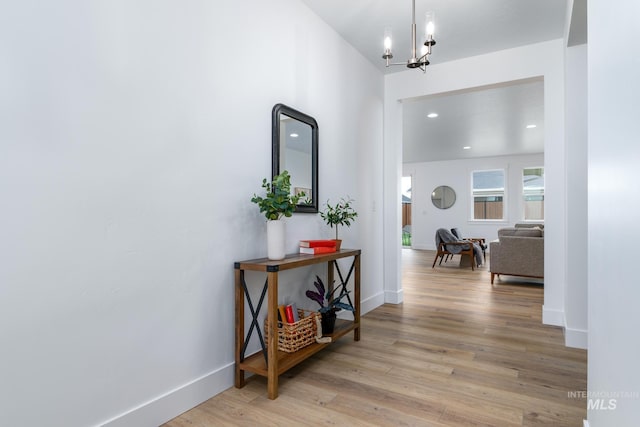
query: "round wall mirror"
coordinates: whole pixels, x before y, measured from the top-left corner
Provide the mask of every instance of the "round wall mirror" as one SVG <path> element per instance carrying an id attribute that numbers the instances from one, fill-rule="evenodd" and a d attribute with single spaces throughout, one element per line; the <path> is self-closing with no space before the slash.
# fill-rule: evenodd
<path id="1" fill-rule="evenodd" d="M 447 209 L 454 205 L 456 198 L 456 193 L 451 187 L 447 186 L 437 186 L 431 194 L 431 198 L 433 205 L 440 209 Z"/>

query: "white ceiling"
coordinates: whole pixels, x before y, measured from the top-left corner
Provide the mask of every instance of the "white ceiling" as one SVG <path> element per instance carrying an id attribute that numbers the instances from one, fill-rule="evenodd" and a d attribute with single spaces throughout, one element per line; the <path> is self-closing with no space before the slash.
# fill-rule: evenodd
<path id="1" fill-rule="evenodd" d="M 512 154 L 543 152 L 543 82 L 529 82 L 523 84 L 498 87 L 426 98 L 406 103 L 404 107 L 404 161 L 427 161 Z M 462 58 L 564 37 L 567 0 L 416 0 L 416 21 L 419 37 L 422 32 L 425 13 L 431 10 L 435 15 L 435 44 L 430 59 L 432 65 Z M 393 61 L 404 62 L 410 57 L 411 13 L 411 0 L 301 0 L 306 4 L 370 61 L 384 73 L 408 70 L 404 65 L 386 68 L 381 57 L 384 27 L 391 27 L 393 32 Z M 425 111 L 436 111 L 441 115 L 436 119 L 427 119 Z M 523 127 L 530 122 L 538 128 L 528 130 Z M 471 150 L 462 150 L 462 146 L 472 146 Z M 423 78 L 429 79 L 429 67 Z"/>
<path id="2" fill-rule="evenodd" d="M 514 84 L 497 86 L 476 90 L 423 98 L 403 104 L 403 162 L 418 162 L 507 155 L 540 153 L 544 152 L 544 126 L 543 83 L 541 79 Z M 427 115 L 434 112 L 439 115 L 435 118 L 428 118 Z M 526 127 L 535 124 L 535 129 Z M 471 149 L 463 149 L 466 145 Z"/>
<path id="3" fill-rule="evenodd" d="M 566 0 L 416 0 L 416 22 L 419 36 L 423 33 L 425 12 L 432 11 L 435 15 L 435 38 L 437 43 L 430 60 L 434 64 L 563 37 L 567 4 Z M 393 72 L 405 70 L 403 66 L 385 68 L 382 58 L 384 28 L 390 26 L 393 32 L 393 47 L 394 61 L 406 61 L 410 55 L 411 15 L 411 0 L 301 0 L 306 4 L 345 39 L 382 71 Z"/>

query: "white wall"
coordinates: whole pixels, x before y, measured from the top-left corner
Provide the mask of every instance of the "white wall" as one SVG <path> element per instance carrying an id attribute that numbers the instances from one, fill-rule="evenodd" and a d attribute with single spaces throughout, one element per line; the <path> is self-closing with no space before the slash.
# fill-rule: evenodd
<path id="1" fill-rule="evenodd" d="M 341 232 L 347 247 L 362 247 L 364 309 L 371 309 L 382 300 L 382 210 L 375 208 L 382 203 L 382 75 L 297 0 L 235 2 L 194 0 L 186 3 L 173 0 L 93 2 L 66 0 L 50 3 L 28 0 L 4 4 L 0 32 L 0 316 L 1 349 L 0 425 L 86 426 L 111 421 L 113 425 L 156 425 L 232 385 L 234 334 L 233 261 L 266 256 L 266 226 L 250 199 L 271 171 L 271 108 L 279 101 L 316 117 L 320 130 L 320 197 L 324 200 L 348 194 L 355 198 L 360 215 L 351 229 Z M 287 250 L 295 252 L 297 239 L 331 236 L 317 215 L 295 215 L 288 223 Z M 293 275 L 282 280 L 285 291 L 292 289 Z"/>
<path id="2" fill-rule="evenodd" d="M 565 206 L 566 191 L 564 133 L 564 42 L 561 39 L 430 66 L 426 75 L 410 70 L 385 76 L 384 138 L 385 214 L 384 236 L 385 248 L 385 296 L 388 302 L 402 301 L 400 266 L 401 222 L 400 207 L 401 203 L 400 182 L 402 167 L 402 100 L 422 96 L 531 78 L 544 77 L 545 139 L 544 149 L 546 190 L 545 199 L 545 253 L 552 255 L 545 258 L 545 300 L 543 310 L 543 323 L 564 326 L 564 288 L 566 280 L 566 251 Z"/>
<path id="3" fill-rule="evenodd" d="M 497 239 L 497 230 L 523 221 L 522 180 L 522 170 L 526 167 L 540 167 L 544 161 L 544 155 L 507 156 L 499 157 L 415 163 L 404 163 L 403 168 L 403 176 L 412 175 L 412 248 L 435 250 L 435 233 L 438 228 L 459 228 L 464 237 L 483 237 L 488 242 Z M 471 171 L 487 169 L 504 169 L 506 180 L 506 195 L 505 200 L 507 205 L 506 216 L 503 221 L 480 222 L 470 220 L 471 214 Z M 431 201 L 431 193 L 438 185 L 447 185 L 453 188 L 456 193 L 456 202 L 451 208 L 444 210 L 436 208 Z"/>
<path id="4" fill-rule="evenodd" d="M 587 183 L 588 179 L 587 162 L 587 49 L 586 45 L 567 48 L 566 59 L 566 177 L 567 187 L 566 203 L 567 257 L 567 278 L 565 290 L 565 344 L 572 347 L 587 348 L 587 272 L 586 266 L 588 240 L 587 235 Z"/>
<path id="5" fill-rule="evenodd" d="M 637 42 L 640 32 L 636 22 L 640 12 L 640 2 L 588 0 L 588 145 L 589 149 L 588 168 L 588 278 L 589 300 L 588 305 L 589 343 L 588 390 L 594 401 L 602 394 L 607 408 L 610 404 L 608 394 L 634 392 L 635 396 L 618 398 L 613 410 L 591 408 L 588 412 L 590 427 L 629 427 L 639 425 L 640 415 L 640 351 L 638 306 L 640 299 L 638 256 L 635 250 L 617 250 L 621 241 L 634 243 L 640 239 L 640 229 L 637 225 L 640 199 L 637 182 L 640 147 L 638 143 L 638 128 L 640 84 L 640 65 Z"/>

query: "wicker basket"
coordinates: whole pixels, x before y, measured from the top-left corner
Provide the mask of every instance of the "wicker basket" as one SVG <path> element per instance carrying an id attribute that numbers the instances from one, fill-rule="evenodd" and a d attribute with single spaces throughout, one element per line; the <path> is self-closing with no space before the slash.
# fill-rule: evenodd
<path id="1" fill-rule="evenodd" d="M 317 328 L 316 319 L 320 314 L 317 312 L 298 309 L 300 320 L 293 323 L 279 322 L 278 333 L 278 349 L 283 352 L 292 353 L 315 342 L 315 338 L 317 333 Z M 265 318 L 265 340 L 268 340 L 269 328 L 268 319 Z"/>

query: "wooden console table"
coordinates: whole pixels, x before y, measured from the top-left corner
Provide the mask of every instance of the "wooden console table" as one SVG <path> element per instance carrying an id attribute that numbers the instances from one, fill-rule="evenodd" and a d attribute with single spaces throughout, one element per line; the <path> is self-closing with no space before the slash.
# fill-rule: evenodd
<path id="1" fill-rule="evenodd" d="M 354 330 L 354 341 L 360 341 L 360 250 L 344 249 L 331 254 L 311 255 L 297 254 L 287 255 L 284 260 L 273 261 L 266 258 L 239 262 L 235 262 L 235 332 L 236 336 L 235 357 L 235 387 L 240 388 L 245 385 L 245 371 L 267 377 L 268 399 L 275 399 L 278 395 L 278 376 L 330 344 L 314 343 L 293 353 L 278 351 L 277 326 L 278 286 L 278 272 L 323 263 L 327 263 L 327 287 L 332 291 L 334 280 L 334 268 L 338 275 L 339 282 L 336 286 L 346 286 L 353 272 L 354 275 L 353 303 L 354 311 L 354 321 L 337 319 L 334 332 L 331 336 L 332 342 Z M 264 272 L 267 276 L 257 306 L 251 301 L 245 279 L 246 270 Z M 268 339 L 265 345 L 261 326 L 257 320 L 265 295 L 267 294 Z M 262 349 L 253 355 L 245 356 L 246 347 L 254 331 L 258 335 Z M 353 256 L 353 261 L 347 275 L 343 277 L 336 260 Z M 245 337 L 244 319 L 245 315 L 245 298 L 252 314 L 252 322 Z"/>

